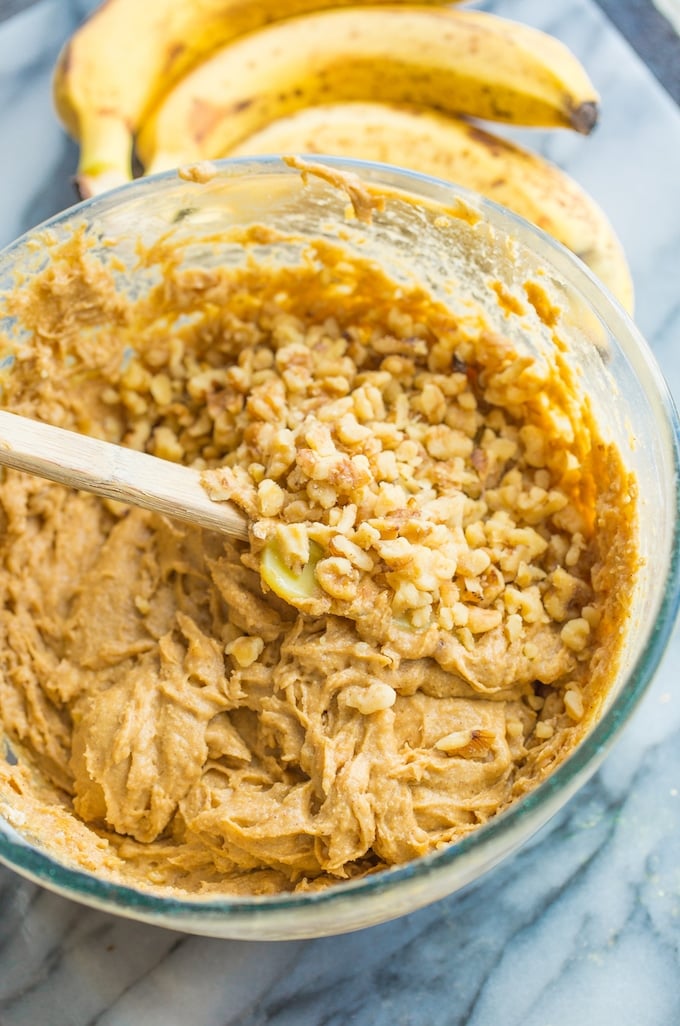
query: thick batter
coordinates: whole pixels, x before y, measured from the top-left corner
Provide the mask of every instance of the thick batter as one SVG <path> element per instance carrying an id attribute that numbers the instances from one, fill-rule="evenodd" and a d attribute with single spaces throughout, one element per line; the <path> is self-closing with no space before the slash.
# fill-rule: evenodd
<path id="1" fill-rule="evenodd" d="M 64 860 L 146 889 L 192 893 L 265 893 L 317 887 L 411 859 L 465 836 L 538 783 L 567 755 L 595 719 L 616 669 L 635 571 L 635 487 L 615 451 L 603 443 L 564 366 L 547 367 L 478 323 L 461 323 L 417 288 L 399 288 L 378 270 L 320 241 L 300 267 L 186 268 L 177 249 L 159 244 L 141 263 L 161 269 L 162 282 L 135 302 L 115 293 L 114 274 L 96 261 L 83 234 L 54 249 L 47 269 L 12 297 L 9 307 L 30 336 L 21 346 L 5 345 L 2 404 L 18 412 L 198 466 L 212 495 L 239 502 L 252 520 L 251 546 L 233 546 L 222 537 L 9 471 L 0 484 L 0 707 L 8 752 L 0 751 L 0 812 L 31 839 Z M 295 573 L 317 551 L 314 582 L 294 608 L 261 583 L 262 548 L 273 539 L 284 566 Z"/>

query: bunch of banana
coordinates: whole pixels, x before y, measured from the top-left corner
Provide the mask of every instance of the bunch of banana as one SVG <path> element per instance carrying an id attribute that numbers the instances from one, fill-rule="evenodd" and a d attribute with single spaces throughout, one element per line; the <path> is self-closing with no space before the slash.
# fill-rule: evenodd
<path id="1" fill-rule="evenodd" d="M 77 181 L 81 196 L 90 196 L 131 179 L 133 137 L 149 112 L 185 73 L 225 43 L 269 23 L 322 8 L 405 3 L 410 0 L 105 0 L 67 42 L 58 59 L 54 75 L 53 90 L 57 111 L 67 130 L 80 142 L 81 151 Z M 447 0 L 420 0 L 424 3 L 443 3 Z"/>
<path id="2" fill-rule="evenodd" d="M 539 155 L 481 129 L 478 125 L 454 116 L 446 116 L 425 109 L 367 102 L 313 106 L 271 123 L 230 150 L 231 156 L 283 153 L 315 153 L 338 156 L 346 156 L 392 164 L 457 183 L 482 194 L 537 225 L 580 257 L 630 312 L 633 307 L 633 284 L 622 246 L 604 212 L 575 180 Z"/>
<path id="3" fill-rule="evenodd" d="M 132 143 L 145 174 L 233 154 L 312 152 L 379 160 L 436 175 L 479 191 L 542 227 L 585 260 L 626 306 L 632 308 L 631 275 L 620 245 L 602 210 L 573 180 L 542 158 L 479 129 L 468 118 L 589 133 L 597 121 L 599 98 L 582 65 L 566 47 L 548 34 L 485 12 L 455 9 L 436 0 L 416 5 L 406 0 L 144 0 L 108 0 L 68 43 L 54 75 L 57 110 L 68 129 L 80 140 L 79 189 L 88 196 L 130 179 Z"/>

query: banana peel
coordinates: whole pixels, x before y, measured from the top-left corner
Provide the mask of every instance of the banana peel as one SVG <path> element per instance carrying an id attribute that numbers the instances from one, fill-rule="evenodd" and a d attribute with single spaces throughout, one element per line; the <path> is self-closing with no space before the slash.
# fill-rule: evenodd
<path id="1" fill-rule="evenodd" d="M 277 118 L 315 104 L 353 100 L 416 103 L 444 112 L 528 126 L 569 128 L 587 134 L 595 126 L 599 98 L 583 66 L 567 47 L 546 33 L 484 12 L 408 5 L 327 10 L 281 21 L 229 43 L 183 77 L 143 123 L 137 139 L 137 153 L 147 174 L 218 156 Z"/>

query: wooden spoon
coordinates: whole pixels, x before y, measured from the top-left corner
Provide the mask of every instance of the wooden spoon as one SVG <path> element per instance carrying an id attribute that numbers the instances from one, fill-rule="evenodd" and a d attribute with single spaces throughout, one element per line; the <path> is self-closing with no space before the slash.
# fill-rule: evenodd
<path id="1" fill-rule="evenodd" d="M 237 539 L 248 539 L 248 528 L 245 515 L 230 503 L 212 501 L 201 484 L 199 471 L 150 455 L 0 410 L 0 464 L 78 489 L 157 512 L 210 529 L 218 531 Z"/>

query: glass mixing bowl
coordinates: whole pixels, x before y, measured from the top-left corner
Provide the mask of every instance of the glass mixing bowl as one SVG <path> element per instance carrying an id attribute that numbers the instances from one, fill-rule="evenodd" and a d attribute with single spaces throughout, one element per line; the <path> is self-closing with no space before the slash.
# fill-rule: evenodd
<path id="1" fill-rule="evenodd" d="M 0 290 L 11 288 L 17 275 L 32 275 L 50 259 L 39 233 L 48 228 L 57 239 L 69 237 L 75 226 L 84 223 L 104 262 L 116 258 L 118 285 L 136 295 L 149 284 L 139 272 L 133 273 L 137 237 L 147 244 L 172 232 L 180 239 L 223 232 L 225 228 L 257 222 L 299 237 L 341 237 L 349 248 L 379 261 L 393 277 L 416 278 L 454 308 L 473 300 L 481 305 L 493 326 L 506 333 L 531 331 L 546 354 L 555 343 L 539 318 L 508 318 L 501 309 L 490 281 L 501 282 L 505 295 L 517 295 L 528 278 L 540 281 L 553 306 L 561 308 L 558 330 L 592 404 L 603 436 L 616 444 L 639 486 L 639 546 L 643 564 L 636 583 L 620 669 L 597 724 L 566 760 L 533 791 L 456 844 L 405 865 L 315 892 L 261 897 L 175 899 L 117 885 L 58 861 L 22 836 L 12 815 L 0 820 L 0 860 L 20 874 L 70 898 L 107 911 L 173 929 L 212 936 L 263 940 L 320 936 L 362 928 L 405 914 L 454 892 L 509 856 L 554 814 L 597 769 L 647 689 L 669 639 L 677 611 L 680 585 L 678 551 L 678 418 L 652 353 L 627 315 L 579 260 L 531 225 L 498 206 L 460 188 L 410 172 L 366 162 L 314 157 L 308 158 L 390 192 L 384 209 L 365 219 L 348 217 L 348 193 L 328 179 L 301 173 L 276 157 L 217 161 L 212 179 L 192 182 L 173 172 L 142 180 L 71 208 L 13 243 L 0 256 Z M 192 261 L 240 260 L 239 246 L 195 245 Z M 264 249 L 282 259 L 295 259 L 287 243 L 268 242 Z M 16 325 L 0 311 L 0 329 L 11 334 Z M 7 809 L 12 795 L 0 795 Z"/>

